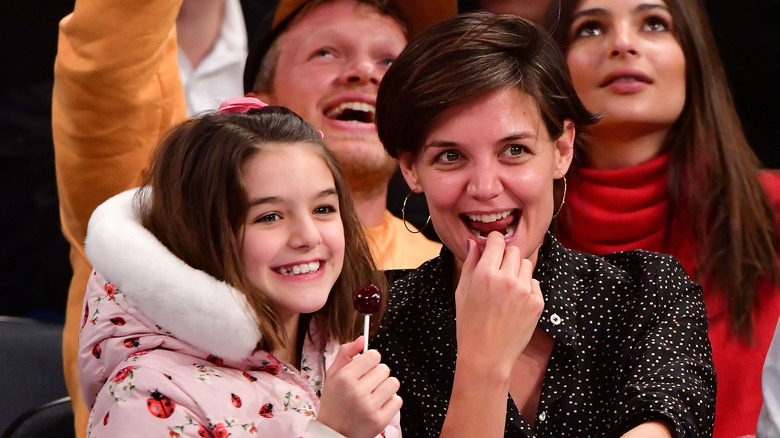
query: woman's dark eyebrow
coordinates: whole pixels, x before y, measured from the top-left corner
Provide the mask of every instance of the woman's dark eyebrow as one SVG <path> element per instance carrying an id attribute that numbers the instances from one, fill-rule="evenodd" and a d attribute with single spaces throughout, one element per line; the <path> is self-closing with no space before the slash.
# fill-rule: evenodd
<path id="1" fill-rule="evenodd" d="M 498 140 L 498 143 L 502 143 L 514 141 L 523 140 L 530 138 L 536 138 L 536 135 L 529 131 L 522 131 L 522 132 L 510 134 Z M 456 146 L 460 143 L 454 141 L 440 140 L 434 140 L 423 145 L 423 150 L 431 148 L 446 148 Z"/>
<path id="2" fill-rule="evenodd" d="M 573 14 L 572 17 L 572 22 L 583 16 L 595 16 L 599 17 L 603 16 L 607 16 L 610 14 L 607 9 L 603 8 L 590 8 L 588 9 L 584 9 Z M 645 12 L 649 10 L 660 9 L 668 12 L 668 7 L 663 4 L 659 3 L 643 3 L 634 8 L 633 13 L 641 12 Z"/>
<path id="3" fill-rule="evenodd" d="M 584 9 L 573 14 L 571 19 L 572 23 L 581 17 L 586 16 L 596 16 L 600 17 L 609 15 L 609 13 L 606 9 L 602 8 L 590 8 L 588 9 Z"/>

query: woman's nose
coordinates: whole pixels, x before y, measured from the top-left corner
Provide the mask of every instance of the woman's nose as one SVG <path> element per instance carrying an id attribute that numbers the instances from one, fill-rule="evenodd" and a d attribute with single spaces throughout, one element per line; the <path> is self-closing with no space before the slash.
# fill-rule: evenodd
<path id="1" fill-rule="evenodd" d="M 473 166 L 467 188 L 467 193 L 476 199 L 483 201 L 491 199 L 501 193 L 503 187 L 498 169 L 494 165 L 484 164 L 483 165 Z"/>
<path id="2" fill-rule="evenodd" d="M 634 30 L 627 24 L 621 24 L 614 27 L 611 40 L 611 48 L 610 57 L 617 57 L 629 55 L 638 55 L 636 44 L 636 36 Z"/>

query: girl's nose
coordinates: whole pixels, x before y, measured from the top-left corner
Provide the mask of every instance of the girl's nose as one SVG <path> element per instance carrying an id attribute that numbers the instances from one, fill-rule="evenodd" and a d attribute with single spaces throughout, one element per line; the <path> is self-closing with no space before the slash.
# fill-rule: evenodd
<path id="1" fill-rule="evenodd" d="M 313 218 L 307 217 L 297 221 L 292 225 L 292 229 L 289 244 L 292 248 L 306 250 L 311 249 L 322 243 L 322 237 L 318 228 L 314 222 Z"/>

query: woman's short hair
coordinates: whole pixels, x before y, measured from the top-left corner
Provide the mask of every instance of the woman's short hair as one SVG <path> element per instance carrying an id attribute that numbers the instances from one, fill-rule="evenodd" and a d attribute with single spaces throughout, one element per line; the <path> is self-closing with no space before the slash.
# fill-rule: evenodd
<path id="1" fill-rule="evenodd" d="M 380 85 L 377 101 L 377 129 L 386 149 L 391 156 L 396 157 L 403 153 L 418 153 L 434 119 L 445 110 L 502 88 L 513 87 L 532 97 L 538 106 L 539 112 L 551 138 L 556 140 L 563 132 L 564 120 L 570 119 L 576 127 L 594 123 L 599 119 L 586 109 L 578 97 L 571 81 L 566 63 L 557 46 L 542 29 L 526 19 L 510 15 L 495 15 L 485 12 L 473 12 L 447 19 L 431 27 L 413 39 L 388 70 Z M 581 141 L 577 132 L 575 146 Z"/>

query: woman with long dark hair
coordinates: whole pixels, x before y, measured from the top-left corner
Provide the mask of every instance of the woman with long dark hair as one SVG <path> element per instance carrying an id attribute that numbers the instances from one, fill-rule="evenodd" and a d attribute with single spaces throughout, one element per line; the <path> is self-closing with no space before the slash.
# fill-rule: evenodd
<path id="1" fill-rule="evenodd" d="M 753 435 L 761 404 L 761 369 L 780 311 L 780 295 L 778 291 L 778 213 L 780 209 L 780 176 L 762 169 L 744 136 L 705 14 L 698 0 L 563 0 L 550 3 L 545 23 L 564 53 L 579 97 L 588 109 L 600 113 L 602 121 L 586 129 L 586 145 L 568 173 L 567 202 L 557 219 L 556 236 L 568 247 L 597 254 L 638 248 L 675 255 L 692 278 L 702 284 L 709 320 L 709 333 L 718 380 L 715 437 Z"/>

